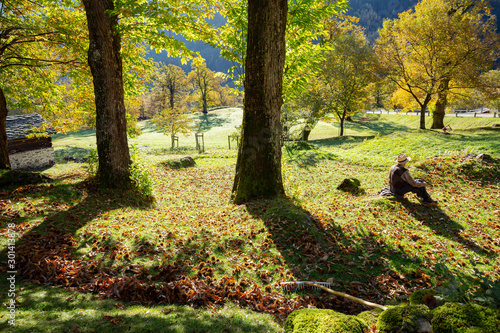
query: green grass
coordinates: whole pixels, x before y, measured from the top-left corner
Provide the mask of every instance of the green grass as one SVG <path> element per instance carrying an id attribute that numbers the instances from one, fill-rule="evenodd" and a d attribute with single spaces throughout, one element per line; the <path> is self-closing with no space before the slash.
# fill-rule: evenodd
<path id="1" fill-rule="evenodd" d="M 21 282 L 17 284 L 19 304 L 16 310 L 16 326 L 10 328 L 7 323 L 0 322 L 0 330 L 7 332 L 106 332 L 114 331 L 133 332 L 170 332 L 174 333 L 197 332 L 280 332 L 281 328 L 270 316 L 240 308 L 230 303 L 214 310 L 196 309 L 188 306 L 158 305 L 145 306 L 108 299 L 98 299 L 94 295 L 62 290 L 56 287 L 43 287 L 27 283 Z M 4 291 L 8 286 L 3 275 L 0 286 Z M 3 311 L 3 320 L 8 315 Z"/>
<path id="2" fill-rule="evenodd" d="M 280 281 L 332 279 L 333 288 L 374 302 L 387 303 L 402 301 L 411 291 L 452 281 L 459 286 L 478 286 L 477 277 L 498 283 L 499 276 L 500 226 L 498 222 L 500 170 L 471 161 L 461 162 L 466 153 L 487 153 L 497 158 L 500 146 L 499 132 L 492 129 L 471 130 L 478 118 L 454 118 L 452 135 L 446 136 L 436 131 L 413 130 L 417 122 L 409 116 L 389 115 L 362 115 L 346 125 L 346 137 L 336 137 L 337 124 L 321 122 L 311 134 L 311 145 L 308 150 L 284 149 L 283 176 L 288 197 L 274 200 L 257 200 L 245 205 L 232 205 L 230 199 L 237 151 L 227 149 L 227 137 L 238 123 L 240 110 L 221 110 L 205 124 L 205 154 L 194 151 L 194 138 L 180 149 L 171 150 L 169 140 L 147 123 L 142 123 L 144 134 L 130 142 L 142 147 L 139 153 L 150 169 L 149 173 L 155 184 L 156 205 L 152 207 L 137 205 L 128 193 L 96 191 L 85 183 L 85 164 L 63 161 L 64 156 L 83 157 L 96 143 L 92 130 L 56 137 L 52 140 L 60 163 L 42 172 L 54 179 L 54 183 L 3 188 L 0 197 L 1 231 L 0 248 L 6 256 L 7 223 L 15 224 L 19 239 L 16 248 L 20 255 L 48 258 L 40 272 L 31 264 L 20 268 L 31 281 L 16 280 L 19 305 L 16 314 L 17 331 L 64 332 L 76 328 L 81 332 L 120 331 L 211 332 L 280 332 L 283 316 L 260 313 L 254 288 L 281 298 Z M 120 296 L 128 301 L 106 298 L 116 293 L 102 284 L 119 279 L 138 279 L 159 287 L 182 275 L 197 285 L 198 295 L 210 296 L 210 288 L 235 288 L 221 282 L 226 278 L 243 288 L 247 296 L 209 307 L 197 307 L 194 299 L 187 305 L 145 304 L 150 300 L 138 286 L 122 290 Z M 411 194 L 403 202 L 376 197 L 377 191 L 386 185 L 387 171 L 396 155 L 402 152 L 412 157 L 410 164 L 412 175 L 427 180 L 432 195 L 440 204 L 433 207 L 423 205 Z M 317 305 L 354 313 L 362 309 L 354 303 L 309 292 L 284 294 L 290 297 L 315 296 Z M 190 154 L 198 164 L 193 168 L 174 170 L 162 166 L 165 160 Z M 339 191 L 337 187 L 344 178 L 358 178 L 366 194 L 357 196 Z M 96 291 L 62 269 L 79 271 L 79 267 L 101 281 Z M 7 290 L 5 272 L 0 277 L 0 289 Z M 6 304 L 10 299 L 2 292 L 1 303 Z M 8 313 L 2 308 L 0 318 L 7 319 Z M 63 287 L 46 285 L 55 282 Z"/>

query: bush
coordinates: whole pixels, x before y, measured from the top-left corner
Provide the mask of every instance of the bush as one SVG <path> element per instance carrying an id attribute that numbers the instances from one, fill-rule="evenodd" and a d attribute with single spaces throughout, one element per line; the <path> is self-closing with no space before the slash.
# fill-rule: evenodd
<path id="1" fill-rule="evenodd" d="M 135 144 L 132 147 L 131 159 L 130 172 L 131 179 L 133 184 L 133 188 L 140 196 L 144 200 L 150 202 L 154 202 L 153 189 L 153 183 L 149 175 L 150 172 L 144 163 L 139 159 L 138 152 L 138 148 Z"/>

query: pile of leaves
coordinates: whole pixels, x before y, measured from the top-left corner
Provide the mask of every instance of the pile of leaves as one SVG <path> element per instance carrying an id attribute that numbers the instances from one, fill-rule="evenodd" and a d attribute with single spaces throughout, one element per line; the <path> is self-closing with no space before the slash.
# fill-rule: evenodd
<path id="1" fill-rule="evenodd" d="M 346 305 L 345 300 L 326 297 L 317 295 L 288 297 L 282 293 L 270 290 L 264 290 L 249 279 L 237 280 L 233 277 L 225 276 L 217 280 L 210 278 L 210 271 L 206 277 L 202 268 L 195 277 L 189 277 L 182 273 L 182 268 L 176 265 L 157 266 L 158 274 L 151 276 L 142 265 L 130 265 L 126 270 L 126 274 L 121 274 L 115 270 L 100 266 L 98 262 L 91 260 L 80 260 L 71 258 L 72 247 L 77 243 L 71 235 L 53 229 L 46 235 L 31 233 L 26 235 L 17 250 L 19 267 L 23 267 L 21 274 L 24 278 L 37 284 L 61 286 L 73 290 L 96 294 L 102 298 L 114 298 L 141 304 L 182 304 L 194 306 L 216 307 L 230 301 L 253 310 L 273 314 L 280 320 L 285 320 L 289 313 L 297 309 L 308 307 L 351 308 L 352 312 L 360 312 L 360 307 L 354 304 Z M 361 286 L 352 285 L 363 291 Z"/>

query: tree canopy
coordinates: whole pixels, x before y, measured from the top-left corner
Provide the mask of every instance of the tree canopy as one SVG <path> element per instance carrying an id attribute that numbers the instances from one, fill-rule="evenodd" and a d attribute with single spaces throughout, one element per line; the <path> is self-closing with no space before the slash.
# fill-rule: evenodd
<path id="1" fill-rule="evenodd" d="M 425 113 L 434 95 L 453 88 L 450 84 L 454 84 L 458 87 L 462 85 L 465 78 L 478 75 L 497 58 L 496 49 L 497 40 L 495 19 L 489 15 L 488 7 L 476 5 L 459 15 L 452 11 L 458 3 L 452 1 L 442 0 L 436 1 L 422 0 L 414 9 L 400 14 L 398 19 L 386 20 L 376 43 L 376 53 L 379 60 L 380 71 L 401 90 L 411 95 L 420 107 L 421 113 L 420 129 L 425 129 Z"/>
<path id="2" fill-rule="evenodd" d="M 341 22 L 336 20 L 332 21 L 330 28 L 330 35 L 327 42 L 332 49 L 325 51 L 325 59 L 323 60 L 319 74 L 319 79 L 325 87 L 328 109 L 333 112 L 335 116 L 340 122 L 340 136 L 343 136 L 344 123 L 345 119 L 358 111 L 368 97 L 368 92 L 367 88 L 375 79 L 373 72 L 374 56 L 371 48 L 362 29 L 347 20 Z"/>

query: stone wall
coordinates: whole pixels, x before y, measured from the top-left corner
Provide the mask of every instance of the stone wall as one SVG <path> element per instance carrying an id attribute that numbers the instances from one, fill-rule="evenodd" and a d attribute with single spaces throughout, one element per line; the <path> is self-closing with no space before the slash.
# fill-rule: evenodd
<path id="1" fill-rule="evenodd" d="M 25 151 L 9 155 L 10 163 L 13 170 L 26 169 L 38 169 L 54 165 L 56 160 L 54 150 L 51 146 L 50 148 L 39 149 L 37 150 Z"/>

